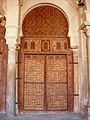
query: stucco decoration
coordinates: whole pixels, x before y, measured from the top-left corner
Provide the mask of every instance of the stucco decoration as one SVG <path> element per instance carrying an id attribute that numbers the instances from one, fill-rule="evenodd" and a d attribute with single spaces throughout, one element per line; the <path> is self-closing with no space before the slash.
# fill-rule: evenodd
<path id="1" fill-rule="evenodd" d="M 22 29 L 23 27 L 23 35 L 29 37 L 67 37 L 68 31 L 68 22 L 65 16 L 60 10 L 55 7 L 53 7 L 48 5 L 46 6 L 47 5 L 43 6 L 45 5 L 41 6 L 35 8 L 28 13 L 25 18 L 23 22 Z"/>

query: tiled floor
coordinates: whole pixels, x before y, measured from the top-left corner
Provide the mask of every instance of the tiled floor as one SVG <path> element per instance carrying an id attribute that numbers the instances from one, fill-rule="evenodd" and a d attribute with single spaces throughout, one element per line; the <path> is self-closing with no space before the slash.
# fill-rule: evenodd
<path id="1" fill-rule="evenodd" d="M 74 113 L 57 113 L 51 112 L 53 113 L 32 113 L 25 115 L 27 114 L 17 115 L 17 116 L 12 118 L 8 118 L 5 114 L 0 114 L 0 120 L 88 120 L 86 119 L 85 119 L 83 115 Z"/>

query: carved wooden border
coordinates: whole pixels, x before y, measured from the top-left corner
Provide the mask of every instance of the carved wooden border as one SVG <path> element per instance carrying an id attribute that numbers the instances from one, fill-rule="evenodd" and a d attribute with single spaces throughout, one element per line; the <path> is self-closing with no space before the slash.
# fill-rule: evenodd
<path id="1" fill-rule="evenodd" d="M 1 27 L 0 25 L 0 53 L 2 56 L 2 61 L 1 74 L 1 86 L 0 99 L 1 97 L 0 102 L 0 110 L 3 112 L 7 111 L 6 110 L 6 93 L 7 79 L 7 69 L 8 55 L 8 46 L 7 46 L 5 41 L 6 41 L 4 37 L 5 33 L 5 27 Z"/>
<path id="2" fill-rule="evenodd" d="M 18 92 L 19 96 L 19 110 L 21 113 L 24 109 L 23 108 L 23 102 L 24 104 L 23 97 L 24 93 L 23 95 L 24 91 L 23 93 L 23 88 L 24 82 L 23 84 L 24 78 L 24 56 L 25 54 L 29 54 L 36 55 L 34 54 L 41 55 L 43 54 L 44 55 L 57 55 L 61 54 L 59 55 L 63 54 L 67 55 L 67 63 L 68 67 L 67 65 L 68 71 L 67 69 L 68 73 L 68 111 L 73 111 L 74 101 L 74 94 L 73 96 L 74 92 L 74 88 L 73 73 L 73 63 L 72 65 L 73 59 L 73 55 L 71 50 L 62 51 L 58 52 L 46 52 L 48 53 L 44 52 L 31 52 L 20 50 L 19 53 L 19 88 L 18 86 L 19 90 L 18 88 L 19 94 Z"/>

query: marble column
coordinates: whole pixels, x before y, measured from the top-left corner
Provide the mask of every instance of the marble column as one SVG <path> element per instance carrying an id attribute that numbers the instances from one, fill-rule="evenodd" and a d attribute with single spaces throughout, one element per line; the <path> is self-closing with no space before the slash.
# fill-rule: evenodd
<path id="1" fill-rule="evenodd" d="M 80 5 L 78 8 L 78 14 L 79 18 L 78 19 L 80 27 L 79 30 L 79 100 L 80 112 L 84 113 L 86 116 L 86 107 L 88 103 L 88 68 L 87 61 L 88 63 L 87 58 L 87 36 L 85 32 L 84 25 L 85 27 L 84 23 L 86 19 L 85 14 L 85 6 L 81 7 Z"/>
<path id="2" fill-rule="evenodd" d="M 15 106 L 16 98 L 16 46 L 18 34 L 17 35 L 18 31 L 18 26 L 12 25 L 7 25 L 6 28 L 6 42 L 8 46 L 8 60 L 7 75 L 7 92 L 6 103 L 6 107 L 7 115 L 10 117 L 15 116 L 16 112 L 16 104 Z"/>
<path id="3" fill-rule="evenodd" d="M 80 48 L 79 49 L 80 53 L 79 51 L 79 63 L 80 69 L 79 67 L 80 81 L 80 106 L 81 112 L 83 112 L 86 116 L 86 110 L 88 102 L 88 63 L 87 48 L 87 36 L 85 32 L 85 29 L 83 29 L 82 28 L 81 33 Z"/>
<path id="4" fill-rule="evenodd" d="M 16 113 L 15 99 L 16 97 L 16 89 L 15 91 L 16 87 L 16 46 L 18 39 L 17 41 L 19 29 L 19 0 L 8 0 L 7 3 L 7 7 L 6 20 L 7 18 L 6 23 L 6 42 L 8 45 L 8 62 L 7 77 L 7 115 L 10 117 L 15 115 Z"/>
<path id="5" fill-rule="evenodd" d="M 15 82 L 16 78 L 16 60 L 15 62 L 16 58 L 16 49 L 15 44 L 8 44 L 8 62 L 7 77 L 7 110 L 6 108 L 7 112 L 7 115 L 11 117 L 15 115 L 16 110 L 15 109 L 15 99 L 16 101 L 15 96 L 15 88 L 16 80 Z"/>
<path id="6" fill-rule="evenodd" d="M 90 120 L 90 0 L 86 0 L 86 11 L 85 9 L 86 16 L 86 20 L 85 25 L 87 30 L 88 42 L 87 47 L 88 45 L 88 67 L 89 77 L 89 81 L 88 88 L 89 86 L 88 93 L 88 120 Z"/>
<path id="7" fill-rule="evenodd" d="M 88 51 L 88 74 L 89 78 L 88 85 L 88 119 L 90 120 L 90 22 L 88 22 L 88 25 L 86 22 L 86 30 L 88 31 L 86 31 L 88 39 L 87 43 Z"/>

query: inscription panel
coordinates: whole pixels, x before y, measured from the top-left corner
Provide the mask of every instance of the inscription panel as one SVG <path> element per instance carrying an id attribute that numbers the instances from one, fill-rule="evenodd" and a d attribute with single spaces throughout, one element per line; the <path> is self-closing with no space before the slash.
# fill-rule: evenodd
<path id="1" fill-rule="evenodd" d="M 24 51 L 34 52 L 38 51 L 36 52 L 48 52 L 46 51 L 50 52 L 54 52 L 65 51 L 69 49 L 70 48 L 69 39 L 70 38 L 45 38 L 47 39 L 43 38 L 45 39 L 41 38 L 36 39 L 38 38 L 22 38 L 23 45 L 22 49 L 23 47 Z"/>

